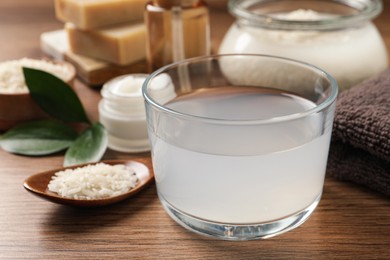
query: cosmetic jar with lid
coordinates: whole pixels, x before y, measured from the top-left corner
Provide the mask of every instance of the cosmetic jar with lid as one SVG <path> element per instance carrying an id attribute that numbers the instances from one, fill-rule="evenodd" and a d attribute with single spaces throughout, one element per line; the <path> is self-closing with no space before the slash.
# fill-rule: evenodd
<path id="1" fill-rule="evenodd" d="M 237 18 L 226 34 L 221 44 L 219 52 L 223 54 L 230 53 L 252 53 L 281 56 L 310 63 L 327 71 L 335 77 L 341 91 L 349 88 L 362 81 L 379 73 L 388 67 L 388 54 L 382 38 L 372 20 L 381 13 L 383 7 L 381 0 L 313 0 L 309 1 L 297 0 L 230 0 L 228 4 L 229 11 Z"/>
<path id="2" fill-rule="evenodd" d="M 101 91 L 102 99 L 99 104 L 99 120 L 106 127 L 108 134 L 108 146 L 110 149 L 122 152 L 145 152 L 150 150 L 147 132 L 145 108 L 144 101 L 141 90 L 144 82 L 148 75 L 146 74 L 129 74 L 117 77 L 105 83 Z M 176 95 L 170 77 L 163 73 L 153 87 L 153 91 L 163 99 L 170 100 Z"/>

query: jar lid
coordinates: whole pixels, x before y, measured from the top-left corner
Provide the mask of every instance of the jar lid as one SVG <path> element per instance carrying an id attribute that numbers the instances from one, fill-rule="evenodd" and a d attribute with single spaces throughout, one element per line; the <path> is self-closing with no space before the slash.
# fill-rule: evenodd
<path id="1" fill-rule="evenodd" d="M 142 94 L 142 86 L 149 74 L 126 74 L 112 79 L 104 84 L 101 93 L 107 104 L 109 104 L 111 108 L 115 108 L 116 111 L 132 111 L 137 114 L 144 114 L 144 98 Z M 171 78 L 168 74 L 164 73 L 154 78 L 156 79 L 150 87 L 151 94 L 157 99 L 164 103 L 169 101 L 175 97 L 176 95 Z"/>
<path id="2" fill-rule="evenodd" d="M 144 104 L 144 100 L 141 92 L 142 86 L 148 74 L 126 74 L 112 79 L 105 83 L 102 88 L 101 92 L 103 99 L 101 102 L 107 110 L 109 109 L 111 113 L 119 114 L 123 115 L 142 116 L 145 114 Z"/>
<path id="3" fill-rule="evenodd" d="M 128 75 L 123 75 L 112 79 L 105 83 L 102 88 L 101 93 L 104 98 L 121 101 L 127 101 L 130 99 L 136 100 L 139 99 L 143 99 L 141 91 L 142 85 L 148 75 L 146 74 L 126 74 Z"/>
<path id="4" fill-rule="evenodd" d="M 294 30 L 326 30 L 339 29 L 351 26 L 355 26 L 361 22 L 365 22 L 372 19 L 382 12 L 383 5 L 381 0 L 331 0 L 327 1 L 319 0 L 306 1 L 286 0 L 229 0 L 229 11 L 238 18 L 240 23 L 258 26 L 271 29 Z M 321 14 L 321 16 L 315 17 L 301 17 L 297 16 L 293 17 L 279 14 L 287 14 L 298 10 L 309 10 L 316 13 Z"/>

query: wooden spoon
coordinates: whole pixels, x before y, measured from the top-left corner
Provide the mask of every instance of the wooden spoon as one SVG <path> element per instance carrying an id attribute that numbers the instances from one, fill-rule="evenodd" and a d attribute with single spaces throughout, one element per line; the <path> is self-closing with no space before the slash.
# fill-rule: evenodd
<path id="1" fill-rule="evenodd" d="M 56 172 L 65 170 L 66 169 L 72 169 L 88 165 L 86 164 L 56 169 L 35 174 L 31 176 L 24 181 L 24 187 L 30 192 L 42 198 L 50 201 L 56 203 L 73 206 L 82 207 L 98 207 L 116 203 L 136 194 L 144 188 L 154 180 L 154 175 L 150 158 L 135 158 L 130 160 L 117 160 L 101 161 L 104 163 L 112 165 L 119 164 L 124 164 L 134 170 L 138 178 L 136 186 L 125 193 L 117 196 L 107 198 L 87 200 L 85 199 L 75 199 L 63 197 L 56 193 L 49 191 L 47 187 L 52 177 Z"/>

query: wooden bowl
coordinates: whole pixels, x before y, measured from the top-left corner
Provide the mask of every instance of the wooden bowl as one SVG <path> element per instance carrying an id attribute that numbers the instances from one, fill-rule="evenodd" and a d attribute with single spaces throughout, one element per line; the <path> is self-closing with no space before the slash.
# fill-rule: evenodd
<path id="1" fill-rule="evenodd" d="M 41 198 L 55 203 L 77 207 L 98 207 L 105 206 L 119 202 L 128 198 L 136 194 L 152 183 L 154 180 L 154 174 L 151 159 L 150 157 L 143 157 L 139 158 L 134 158 L 127 160 L 117 160 L 101 161 L 104 163 L 112 165 L 119 164 L 123 164 L 133 169 L 138 177 L 138 182 L 134 188 L 122 194 L 112 197 L 97 199 L 92 199 L 88 200 L 84 199 L 75 199 L 63 197 L 55 193 L 48 190 L 48 185 L 52 177 L 56 172 L 65 170 L 66 169 L 73 169 L 88 165 L 86 164 L 61 168 L 38 173 L 29 177 L 25 180 L 23 185 L 26 190 Z"/>
<path id="2" fill-rule="evenodd" d="M 31 97 L 29 93 L 0 93 L 0 131 L 4 131 L 9 129 L 18 124 L 21 123 L 33 120 L 47 118 L 47 114 L 41 110 Z M 64 80 L 72 86 L 76 73 L 74 66 L 67 62 L 53 61 L 49 61 L 58 64 L 62 64 L 68 68 L 70 72 L 67 80 Z"/>

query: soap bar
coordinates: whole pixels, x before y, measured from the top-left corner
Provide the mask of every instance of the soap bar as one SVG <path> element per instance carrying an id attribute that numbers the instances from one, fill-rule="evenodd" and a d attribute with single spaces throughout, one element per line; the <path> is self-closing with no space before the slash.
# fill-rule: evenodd
<path id="1" fill-rule="evenodd" d="M 76 54 L 70 51 L 69 47 L 67 34 L 65 30 L 61 30 L 51 31 L 42 33 L 40 39 L 41 48 L 43 52 L 53 58 L 61 60 L 65 60 L 75 66 L 78 78 L 80 79 L 92 87 L 101 85 L 113 78 L 124 74 L 137 73 L 147 73 L 147 64 L 145 59 L 129 65 L 123 66 L 116 65 L 99 60 Z"/>
<path id="2" fill-rule="evenodd" d="M 142 23 L 123 24 L 118 26 L 107 27 L 103 29 L 86 31 L 79 29 L 71 23 L 67 23 L 65 26 L 69 40 L 70 48 L 72 52 L 89 57 L 99 59 L 119 65 L 128 65 L 144 59 L 146 55 L 146 26 Z"/>
<path id="3" fill-rule="evenodd" d="M 147 0 L 55 0 L 55 11 L 58 19 L 65 22 L 71 22 L 81 29 L 92 29 L 143 19 L 143 13 Z"/>
<path id="4" fill-rule="evenodd" d="M 102 85 L 112 78 L 122 75 L 126 74 L 141 73 L 147 73 L 147 64 L 146 60 L 142 60 L 135 63 L 129 65 L 123 66 L 116 65 L 101 61 L 84 56 L 75 54 L 69 51 L 65 53 L 65 60 L 75 66 L 77 73 L 78 77 L 86 83 L 91 86 L 98 86 Z"/>
<path id="5" fill-rule="evenodd" d="M 42 33 L 40 36 L 40 46 L 42 51 L 53 58 L 57 60 L 64 60 L 64 56 L 65 52 L 69 51 L 68 37 L 67 36 L 65 30 L 60 29 L 62 30 L 51 31 Z"/>

